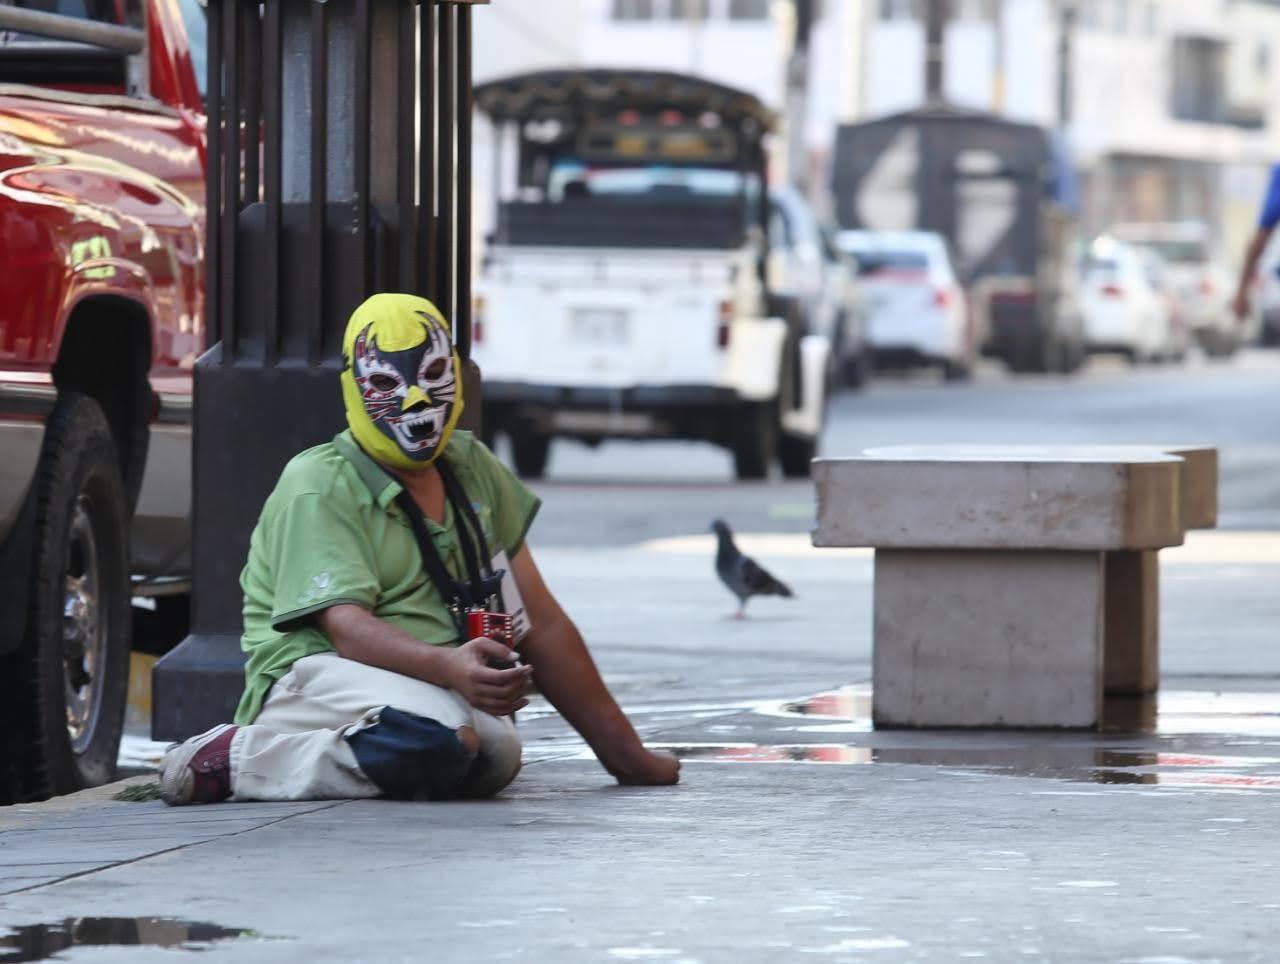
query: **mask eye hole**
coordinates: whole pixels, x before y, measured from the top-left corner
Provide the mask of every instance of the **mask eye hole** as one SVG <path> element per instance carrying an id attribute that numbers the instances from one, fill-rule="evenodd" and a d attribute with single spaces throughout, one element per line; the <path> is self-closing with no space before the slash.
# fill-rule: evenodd
<path id="1" fill-rule="evenodd" d="M 427 379 L 432 380 L 437 380 L 443 376 L 447 367 L 447 360 L 443 358 L 437 358 L 427 367 L 424 374 Z"/>
<path id="2" fill-rule="evenodd" d="M 369 376 L 369 382 L 376 391 L 386 393 L 393 392 L 399 388 L 400 381 L 389 375 L 381 373 L 374 373 Z"/>

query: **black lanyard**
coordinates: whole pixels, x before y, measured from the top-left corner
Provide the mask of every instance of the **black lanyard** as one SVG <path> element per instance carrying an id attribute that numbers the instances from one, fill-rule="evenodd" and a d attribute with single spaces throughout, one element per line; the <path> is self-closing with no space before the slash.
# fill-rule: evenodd
<path id="1" fill-rule="evenodd" d="M 428 530 L 423 512 L 406 489 L 402 489 L 395 499 L 408 518 L 427 573 L 446 602 L 461 640 L 467 637 L 466 612 L 476 608 L 487 609 L 496 595 L 501 608 L 501 581 L 505 572 L 492 570 L 489 564 L 490 555 L 484 532 L 464 489 L 445 460 L 441 458 L 436 463 L 442 479 L 446 497 L 453 511 L 456 535 L 461 548 L 467 573 L 466 581 L 454 579 L 448 571 Z"/>

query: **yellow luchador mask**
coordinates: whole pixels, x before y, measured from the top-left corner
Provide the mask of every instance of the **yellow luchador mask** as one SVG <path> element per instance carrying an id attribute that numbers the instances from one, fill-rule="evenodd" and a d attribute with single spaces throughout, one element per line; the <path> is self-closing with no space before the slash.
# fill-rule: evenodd
<path id="1" fill-rule="evenodd" d="M 460 360 L 451 342 L 448 323 L 433 303 L 419 296 L 384 293 L 371 296 L 352 313 L 344 333 L 341 383 L 348 424 L 356 440 L 368 454 L 386 466 L 410 471 L 430 465 L 443 451 L 463 409 Z"/>

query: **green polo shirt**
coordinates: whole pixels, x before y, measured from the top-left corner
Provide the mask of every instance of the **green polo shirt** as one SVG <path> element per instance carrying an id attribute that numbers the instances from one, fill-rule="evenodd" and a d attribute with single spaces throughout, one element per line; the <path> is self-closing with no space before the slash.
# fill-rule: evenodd
<path id="1" fill-rule="evenodd" d="M 240 579 L 244 594 L 243 650 L 247 653 L 246 686 L 234 720 L 243 725 L 255 720 L 272 685 L 300 658 L 334 649 L 312 616 L 339 602 L 359 605 L 430 645 L 457 645 L 457 632 L 443 597 L 427 575 L 409 521 L 394 500 L 403 487 L 358 447 L 347 430 L 328 443 L 303 451 L 287 464 L 265 504 L 251 538 L 248 558 Z M 541 501 L 469 432 L 455 431 L 444 452 L 473 505 L 492 553 L 504 548 L 510 559 L 521 545 Z M 443 526 L 427 520 L 428 529 L 447 568 L 455 577 L 464 578 L 465 565 L 456 534 L 457 521 L 448 502 Z"/>

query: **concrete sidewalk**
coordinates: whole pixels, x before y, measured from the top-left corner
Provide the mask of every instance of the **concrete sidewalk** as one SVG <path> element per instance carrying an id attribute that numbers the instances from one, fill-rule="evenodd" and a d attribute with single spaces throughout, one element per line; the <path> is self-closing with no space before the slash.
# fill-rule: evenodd
<path id="1" fill-rule="evenodd" d="M 0 925 L 31 925 L 84 917 L 171 918 L 214 924 L 255 935 L 209 944 L 208 959 L 255 961 L 685 960 L 993 960 L 1270 961 L 1280 936 L 1280 759 L 1279 536 L 1213 532 L 1170 557 L 1164 572 L 1164 689 L 1160 708 L 1136 707 L 1118 730 L 1101 734 L 872 733 L 868 721 L 870 557 L 805 550 L 802 536 L 741 540 L 795 588 L 798 600 L 759 600 L 744 624 L 724 620 L 733 603 L 711 574 L 709 542 L 681 539 L 629 548 L 539 552 L 542 570 L 586 633 L 611 684 L 648 740 L 677 748 L 686 761 L 682 786 L 668 789 L 618 789 L 554 713 L 538 703 L 521 716 L 527 769 L 499 800 L 464 804 L 403 804 L 378 801 L 180 808 L 112 801 L 116 786 L 38 805 L 0 809 Z M 63 952 L 73 961 L 172 959 L 173 950 L 116 946 Z M 163 942 L 181 938 L 181 928 L 150 921 L 122 932 Z M 36 959 L 12 955 L 0 936 L 0 961 Z"/>

